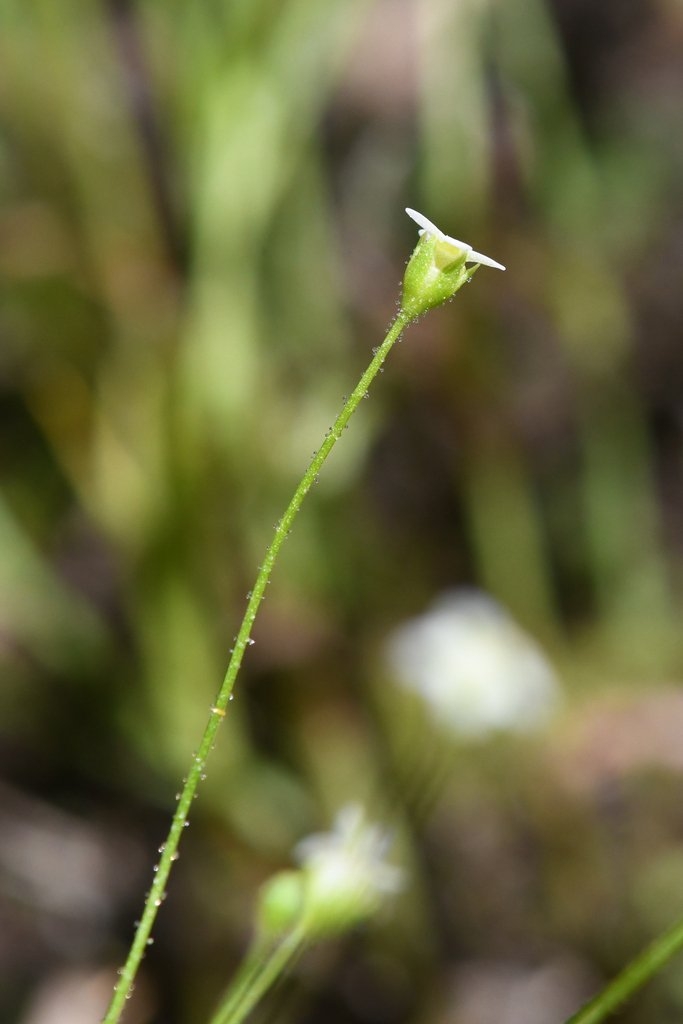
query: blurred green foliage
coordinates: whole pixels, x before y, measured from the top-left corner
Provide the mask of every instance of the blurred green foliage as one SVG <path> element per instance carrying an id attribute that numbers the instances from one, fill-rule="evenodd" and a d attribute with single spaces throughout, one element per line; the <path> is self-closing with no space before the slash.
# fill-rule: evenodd
<path id="1" fill-rule="evenodd" d="M 201 0 L 1 1 L 0 12 L 0 653 L 0 815 L 0 1017 L 32 1024 L 48 1022 L 48 1008 L 69 999 L 72 1024 L 102 1013 L 181 777 L 219 684 L 248 590 L 274 524 L 310 456 L 386 329 L 416 232 L 402 211 L 409 204 L 509 267 L 506 275 L 480 273 L 454 303 L 412 328 L 339 446 L 293 532 L 272 582 L 130 1013 L 130 1021 L 202 1022 L 245 947 L 257 885 L 288 861 L 291 844 L 349 800 L 367 799 L 378 817 L 397 822 L 397 855 L 410 866 L 410 885 L 390 917 L 356 941 L 314 954 L 278 1003 L 282 1020 L 517 1022 L 510 1003 L 521 999 L 526 1023 L 559 1019 L 683 909 L 680 812 L 683 643 L 680 638 L 683 468 L 681 319 L 683 252 L 680 6 L 670 0 L 609 0 L 601 5 L 555 0 Z M 543 642 L 563 677 L 567 709 L 548 734 L 464 744 L 442 736 L 388 678 L 381 647 L 388 632 L 447 587 L 481 586 Z M 683 996 L 680 980 L 666 977 L 628 1013 L 633 1020 L 678 1020 Z M 93 992 L 80 1017 L 75 993 Z"/>

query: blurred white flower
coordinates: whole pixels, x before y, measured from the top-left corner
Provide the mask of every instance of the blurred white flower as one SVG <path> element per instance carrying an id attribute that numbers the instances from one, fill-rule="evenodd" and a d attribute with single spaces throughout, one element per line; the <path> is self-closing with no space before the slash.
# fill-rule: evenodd
<path id="1" fill-rule="evenodd" d="M 306 877 L 306 918 L 311 929 L 323 933 L 333 933 L 344 930 L 367 918 L 379 908 L 384 898 L 399 891 L 403 884 L 403 872 L 385 860 L 392 838 L 384 829 L 366 823 L 364 810 L 359 804 L 345 806 L 338 814 L 331 832 L 311 835 L 303 840 L 295 847 L 294 854 Z"/>
<path id="2" fill-rule="evenodd" d="M 506 269 L 503 265 L 489 257 L 474 251 L 470 245 L 445 234 L 422 214 L 410 208 L 406 208 L 405 212 L 421 227 L 420 235 L 426 233 L 432 236 L 445 247 L 449 247 L 455 250 L 450 259 L 456 259 L 462 252 L 467 253 L 465 263 L 475 263 L 502 270 Z"/>
<path id="3" fill-rule="evenodd" d="M 498 730 L 525 731 L 544 724 L 560 702 L 560 686 L 555 672 L 535 641 L 516 624 L 505 610 L 486 594 L 472 590 L 447 592 L 423 615 L 409 621 L 394 631 L 387 641 L 386 656 L 397 681 L 423 698 L 435 722 L 462 736 L 479 737 Z"/>

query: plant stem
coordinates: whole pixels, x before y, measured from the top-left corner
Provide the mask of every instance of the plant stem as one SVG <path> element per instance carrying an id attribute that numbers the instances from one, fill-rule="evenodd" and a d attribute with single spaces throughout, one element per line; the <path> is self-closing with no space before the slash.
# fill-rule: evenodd
<path id="1" fill-rule="evenodd" d="M 683 921 L 679 921 L 673 927 L 663 934 L 622 970 L 618 976 L 573 1016 L 567 1020 L 566 1024 L 599 1024 L 659 972 L 677 952 L 683 949 Z"/>
<path id="2" fill-rule="evenodd" d="M 217 1024 L 221 1021 L 229 1019 L 229 1015 L 237 1008 L 255 982 L 268 958 L 274 951 L 272 943 L 267 944 L 257 941 L 253 943 L 232 979 L 221 1001 L 219 1008 L 211 1019 L 210 1024 Z"/>
<path id="3" fill-rule="evenodd" d="M 166 886 L 184 829 L 188 824 L 188 816 L 196 790 L 203 777 L 218 728 L 226 713 L 237 674 L 250 639 L 250 633 L 278 554 L 307 495 L 326 460 L 385 360 L 390 350 L 412 318 L 402 310 L 395 319 L 382 343 L 375 351 L 373 358 L 313 457 L 285 512 L 276 525 L 275 532 L 258 573 L 231 655 L 227 670 L 199 746 L 195 753 L 174 813 L 168 837 L 160 849 L 161 856 L 155 868 L 153 884 L 147 895 L 144 909 L 118 983 L 102 1024 L 118 1024 L 126 1001 L 130 997 L 137 972 L 149 941 L 158 910 L 166 895 Z"/>
<path id="4" fill-rule="evenodd" d="M 250 975 L 248 984 L 239 984 L 229 992 L 226 999 L 210 1019 L 209 1024 L 240 1024 L 295 958 L 302 950 L 306 941 L 306 927 L 304 921 L 290 932 L 273 950 L 269 959 L 264 962 L 260 971 Z"/>

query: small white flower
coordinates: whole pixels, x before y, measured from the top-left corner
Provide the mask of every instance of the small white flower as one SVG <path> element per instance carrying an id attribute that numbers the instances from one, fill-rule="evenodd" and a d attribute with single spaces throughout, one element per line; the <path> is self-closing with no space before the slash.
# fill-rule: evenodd
<path id="1" fill-rule="evenodd" d="M 461 736 L 478 737 L 500 730 L 524 732 L 545 723 L 560 702 L 560 687 L 556 674 L 538 645 L 513 620 L 508 613 L 487 595 L 474 591 L 455 591 L 444 594 L 425 614 L 407 622 L 390 636 L 386 648 L 387 658 L 398 682 L 422 696 L 434 721 Z"/>
<path id="2" fill-rule="evenodd" d="M 501 264 L 489 257 L 475 251 L 468 244 L 445 234 L 422 214 L 407 207 L 405 212 L 421 227 L 420 235 L 426 233 L 433 236 L 440 242 L 456 250 L 453 259 L 463 252 L 467 253 L 465 262 L 485 265 L 489 267 L 503 270 L 507 269 Z"/>
<path id="3" fill-rule="evenodd" d="M 392 839 L 384 829 L 366 823 L 363 808 L 357 804 L 346 805 L 338 814 L 331 832 L 311 835 L 295 846 L 294 855 L 307 877 L 306 912 L 312 928 L 327 933 L 341 931 L 367 918 L 378 909 L 384 897 L 397 892 L 402 888 L 403 874 L 400 869 L 386 862 L 385 857 Z"/>

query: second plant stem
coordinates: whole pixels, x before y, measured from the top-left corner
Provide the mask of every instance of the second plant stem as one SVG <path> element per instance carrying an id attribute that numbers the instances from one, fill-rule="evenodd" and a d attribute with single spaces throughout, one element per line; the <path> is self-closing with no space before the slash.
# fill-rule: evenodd
<path id="1" fill-rule="evenodd" d="M 208 1024 L 241 1024 L 256 1005 L 305 947 L 307 939 L 307 929 L 305 919 L 288 933 L 264 956 L 257 948 L 253 957 L 254 967 L 244 979 L 238 977 L 214 1015 Z"/>
<path id="2" fill-rule="evenodd" d="M 683 921 L 679 920 L 667 931 L 660 936 L 628 965 L 596 996 L 568 1020 L 565 1024 L 600 1024 L 657 974 L 673 957 L 683 949 Z"/>
<path id="3" fill-rule="evenodd" d="M 160 848 L 161 856 L 154 869 L 154 878 L 125 963 L 119 972 L 120 976 L 102 1024 L 118 1024 L 126 1001 L 130 997 L 138 970 L 148 944 L 158 910 L 166 895 L 166 886 L 183 832 L 187 826 L 189 813 L 198 785 L 203 778 L 218 728 L 225 715 L 246 648 L 251 640 L 250 633 L 280 549 L 289 532 L 307 494 L 313 485 L 323 465 L 373 381 L 392 347 L 412 318 L 402 310 L 397 316 L 368 366 L 314 455 L 286 510 L 276 525 L 274 535 L 259 570 L 231 655 L 225 675 L 198 748 L 195 753 L 176 807 L 166 841 Z"/>

